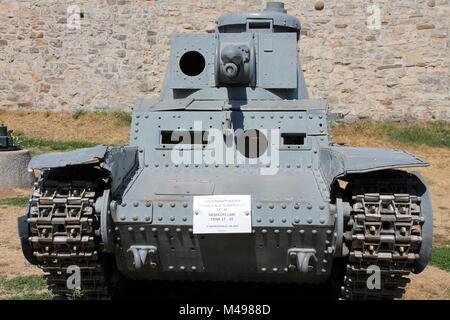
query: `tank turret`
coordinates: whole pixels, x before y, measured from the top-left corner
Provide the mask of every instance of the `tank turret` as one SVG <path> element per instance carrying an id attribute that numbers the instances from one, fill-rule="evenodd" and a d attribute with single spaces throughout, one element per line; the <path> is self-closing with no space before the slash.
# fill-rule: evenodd
<path id="1" fill-rule="evenodd" d="M 212 92 L 223 97 L 237 98 L 296 99 L 302 99 L 307 98 L 307 94 L 302 71 L 299 63 L 297 42 L 300 34 L 300 23 L 296 17 L 288 15 L 283 3 L 279 2 L 268 2 L 267 6 L 262 12 L 248 12 L 226 13 L 219 17 L 215 33 L 203 35 L 173 35 L 171 42 L 171 53 L 166 81 L 164 85 L 162 99 L 177 99 L 189 97 L 200 99 L 211 96 Z"/>

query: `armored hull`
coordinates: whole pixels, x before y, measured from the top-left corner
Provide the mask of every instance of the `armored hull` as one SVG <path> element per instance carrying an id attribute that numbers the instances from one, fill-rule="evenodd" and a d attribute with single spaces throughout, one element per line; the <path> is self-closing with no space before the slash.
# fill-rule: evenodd
<path id="1" fill-rule="evenodd" d="M 173 36 L 168 70 L 160 101 L 141 100 L 134 107 L 129 146 L 113 147 L 101 146 L 64 153 L 36 156 L 29 167 L 42 172 L 31 195 L 29 213 L 18 221 L 24 254 L 30 262 L 42 267 L 54 292 L 60 295 L 70 295 L 72 290 L 67 287 L 68 270 L 74 266 L 80 269 L 82 294 L 88 298 L 108 297 L 116 275 L 137 279 L 159 279 L 249 281 L 311 283 L 334 281 L 341 285 L 343 298 L 393 298 L 402 296 L 409 272 L 421 272 L 428 262 L 431 247 L 432 227 L 431 206 L 426 186 L 419 174 L 403 171 L 399 168 L 427 166 L 425 162 L 410 154 L 394 150 L 337 146 L 330 143 L 328 126 L 331 118 L 325 100 L 308 99 L 297 54 L 300 24 L 296 18 L 287 15 L 282 3 L 269 3 L 265 11 L 225 14 L 219 19 L 216 34 Z M 380 287 L 368 286 L 369 276 L 378 271 Z"/>

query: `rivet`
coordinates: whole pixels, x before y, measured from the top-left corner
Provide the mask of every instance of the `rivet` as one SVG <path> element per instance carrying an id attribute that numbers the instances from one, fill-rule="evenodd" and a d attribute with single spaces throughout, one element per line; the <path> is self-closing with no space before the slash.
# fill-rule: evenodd
<path id="1" fill-rule="evenodd" d="M 312 230 L 312 234 L 315 235 L 317 234 L 317 230 L 313 229 L 315 230 Z"/>
<path id="2" fill-rule="evenodd" d="M 191 269 L 194 271 L 197 269 L 196 266 L 192 266 Z"/>
<path id="3" fill-rule="evenodd" d="M 150 207 L 151 205 L 151 201 L 147 201 L 145 204 L 146 207 Z"/>
<path id="4" fill-rule="evenodd" d="M 264 267 L 262 267 L 261 270 L 262 272 L 266 272 L 267 269 Z"/>
<path id="5" fill-rule="evenodd" d="M 281 222 L 282 221 L 284 223 L 287 221 L 286 218 L 282 218 Z"/>
<path id="6" fill-rule="evenodd" d="M 324 264 L 327 264 L 328 262 L 325 258 L 323 261 Z"/>
<path id="7" fill-rule="evenodd" d="M 170 219 L 172 221 L 176 220 L 175 219 L 175 217 L 171 216 Z"/>
<path id="8" fill-rule="evenodd" d="M 261 218 L 257 218 L 256 221 L 259 223 L 262 221 Z"/>
<path id="9" fill-rule="evenodd" d="M 168 228 L 164 228 L 165 233 L 166 232 L 169 232 L 171 230 Z"/>
<path id="10" fill-rule="evenodd" d="M 159 202 L 161 203 L 158 203 L 158 207 L 163 207 L 163 203 Z"/>
<path id="11" fill-rule="evenodd" d="M 119 227 L 116 226 L 114 229 L 115 231 L 119 231 Z"/>
<path id="12" fill-rule="evenodd" d="M 299 223 L 300 221 L 300 219 L 299 218 L 295 218 L 294 221 L 295 223 Z"/>
<path id="13" fill-rule="evenodd" d="M 189 205 L 187 203 L 183 203 L 183 207 L 185 208 Z"/>
<path id="14" fill-rule="evenodd" d="M 308 224 L 311 224 L 313 222 L 312 218 L 308 218 L 307 221 Z"/>
<path id="15" fill-rule="evenodd" d="M 327 272 L 326 269 L 322 269 L 322 271 L 321 269 L 322 273 L 326 273 Z"/>
<path id="16" fill-rule="evenodd" d="M 193 229 L 191 228 L 189 228 L 188 231 L 190 233 L 192 233 Z"/>
<path id="17" fill-rule="evenodd" d="M 281 208 L 282 206 L 282 209 L 286 209 L 286 204 L 282 204 Z"/>
<path id="18" fill-rule="evenodd" d="M 272 209 L 274 208 L 274 205 L 273 204 L 269 204 L 269 208 Z"/>
<path id="19" fill-rule="evenodd" d="M 288 165 L 287 163 L 286 168 L 290 168 L 291 167 L 289 163 Z"/>
<path id="20" fill-rule="evenodd" d="M 144 227 L 140 227 L 139 229 L 141 232 L 145 231 L 145 228 Z"/>
<path id="21" fill-rule="evenodd" d="M 312 209 L 313 208 L 312 204 L 309 203 L 307 206 L 307 209 Z"/>
<path id="22" fill-rule="evenodd" d="M 162 221 L 163 219 L 164 218 L 160 216 L 156 219 L 158 219 L 158 221 Z"/>
<path id="23" fill-rule="evenodd" d="M 136 221 L 138 220 L 138 216 L 133 216 L 133 220 Z"/>
<path id="24" fill-rule="evenodd" d="M 277 230 L 276 228 L 274 231 L 275 234 L 278 234 L 279 232 L 278 228 Z"/>
<path id="25" fill-rule="evenodd" d="M 128 231 L 132 231 L 134 229 L 132 227 L 128 227 Z"/>
<path id="26" fill-rule="evenodd" d="M 261 209 L 262 205 L 260 204 L 258 204 L 256 205 L 257 209 Z"/>
<path id="27" fill-rule="evenodd" d="M 327 230 L 326 233 L 327 234 L 329 235 L 333 232 L 331 230 Z"/>
<path id="28" fill-rule="evenodd" d="M 173 270 L 175 268 L 173 266 L 169 266 L 168 268 L 169 270 Z"/>
<path id="29" fill-rule="evenodd" d="M 145 216 L 145 220 L 148 221 L 150 221 L 150 217 L 149 216 Z"/>
<path id="30" fill-rule="evenodd" d="M 158 165 L 156 162 L 155 167 L 159 167 L 159 163 Z"/>
<path id="31" fill-rule="evenodd" d="M 178 233 L 181 232 L 181 228 L 176 228 L 176 232 Z"/>
<path id="32" fill-rule="evenodd" d="M 326 223 L 325 222 L 325 219 L 323 218 L 322 218 L 318 221 L 322 224 Z"/>
<path id="33" fill-rule="evenodd" d="M 127 205 L 126 202 L 124 202 L 120 205 L 123 207 L 125 207 Z"/>
<path id="34" fill-rule="evenodd" d="M 121 216 L 120 218 L 123 222 L 126 218 L 125 216 Z"/>
<path id="35" fill-rule="evenodd" d="M 320 210 L 324 210 L 325 206 L 323 205 L 321 205 L 319 206 Z"/>
<path id="36" fill-rule="evenodd" d="M 187 218 L 185 217 L 182 218 L 183 221 L 187 221 Z"/>
<path id="37" fill-rule="evenodd" d="M 271 217 L 269 220 L 270 223 L 273 223 L 274 221 L 273 217 L 272 219 Z"/>
<path id="38" fill-rule="evenodd" d="M 287 232 L 287 234 L 291 234 L 292 232 L 293 231 L 289 229 L 285 232 Z"/>
<path id="39" fill-rule="evenodd" d="M 185 267 L 184 266 L 180 266 L 180 270 L 185 270 Z"/>
<path id="40" fill-rule="evenodd" d="M 299 209 L 299 205 L 297 204 L 295 204 L 294 207 L 294 209 Z"/>
<path id="41" fill-rule="evenodd" d="M 274 267 L 273 270 L 273 272 L 277 272 L 278 270 L 278 268 Z"/>
<path id="42" fill-rule="evenodd" d="M 152 232 L 157 232 L 157 228 L 152 228 Z"/>
<path id="43" fill-rule="evenodd" d="M 305 232 L 302 228 L 299 232 L 300 234 L 304 234 Z"/>
<path id="44" fill-rule="evenodd" d="M 262 229 L 261 232 L 263 233 L 267 233 L 267 230 L 266 229 Z"/>

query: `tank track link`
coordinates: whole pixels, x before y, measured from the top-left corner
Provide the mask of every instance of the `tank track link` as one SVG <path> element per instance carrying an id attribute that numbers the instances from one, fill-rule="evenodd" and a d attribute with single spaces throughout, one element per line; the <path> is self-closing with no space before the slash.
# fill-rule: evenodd
<path id="1" fill-rule="evenodd" d="M 28 222 L 30 231 L 30 241 L 40 268 L 44 271 L 48 287 L 57 297 L 66 298 L 97 299 L 108 299 L 110 290 L 105 274 L 104 258 L 99 253 L 99 243 L 98 239 L 99 217 L 95 214 L 94 205 L 96 197 L 97 183 L 89 181 L 72 181 L 68 182 L 40 179 L 36 184 L 31 196 Z M 68 269 L 71 266 L 76 266 L 80 269 L 81 281 L 81 287 L 77 292 L 67 288 L 67 281 L 73 271 Z"/>
<path id="2" fill-rule="evenodd" d="M 406 277 L 413 269 L 415 260 L 419 258 L 419 252 L 422 239 L 422 225 L 425 220 L 421 217 L 420 198 L 414 193 L 414 181 L 407 174 L 403 174 L 394 179 L 381 182 L 362 180 L 357 182 L 352 189 L 352 209 L 344 237 L 350 252 L 342 289 L 343 299 L 393 299 L 402 297 L 410 280 Z M 369 289 L 368 284 L 368 279 L 374 272 L 373 265 L 380 267 L 380 287 Z M 362 192 L 367 189 L 370 193 Z M 379 176 L 378 181 L 382 180 Z"/>

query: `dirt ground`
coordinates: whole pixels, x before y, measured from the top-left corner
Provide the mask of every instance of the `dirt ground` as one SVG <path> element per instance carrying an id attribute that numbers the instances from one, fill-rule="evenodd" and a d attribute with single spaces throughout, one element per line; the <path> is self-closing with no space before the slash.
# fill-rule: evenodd
<path id="1" fill-rule="evenodd" d="M 74 119 L 71 114 L 51 113 L 20 113 L 0 112 L 0 120 L 12 129 L 18 130 L 31 137 L 60 140 L 75 140 L 96 141 L 106 143 L 126 143 L 128 136 L 128 126 L 118 125 L 109 114 L 95 114 Z M 337 143 L 344 143 L 355 146 L 373 146 L 402 149 L 415 154 L 430 163 L 430 167 L 417 169 L 424 175 L 425 179 L 431 190 L 434 214 L 434 245 L 439 246 L 450 241 L 450 199 L 448 195 L 450 190 L 450 148 L 439 148 L 424 146 L 407 146 L 380 139 L 375 139 L 370 133 L 360 132 L 354 132 L 350 129 L 341 128 L 333 132 L 333 141 Z M 40 274 L 40 270 L 28 264 L 23 257 L 21 251 L 17 233 L 16 218 L 24 213 L 24 208 L 0 205 L 0 274 L 9 277 L 20 275 Z M 429 265 L 422 274 L 411 276 L 411 282 L 405 295 L 405 299 L 450 299 L 450 273 Z M 0 190 L 0 199 L 27 195 L 29 190 L 19 189 Z"/>

